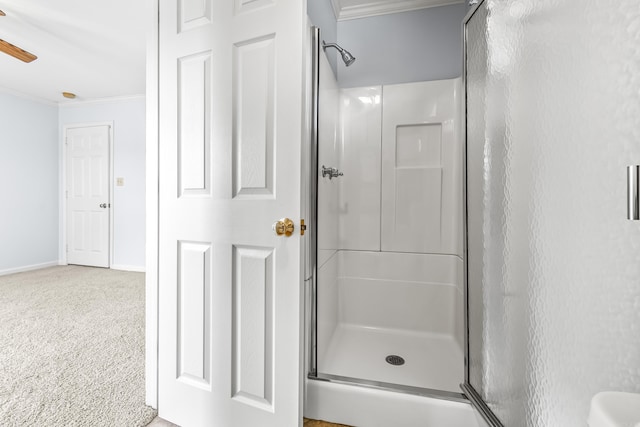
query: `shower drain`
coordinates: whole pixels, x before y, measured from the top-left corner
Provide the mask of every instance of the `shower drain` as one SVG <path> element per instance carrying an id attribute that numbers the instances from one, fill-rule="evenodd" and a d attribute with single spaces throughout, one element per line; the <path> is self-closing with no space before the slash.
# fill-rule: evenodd
<path id="1" fill-rule="evenodd" d="M 387 363 L 397 366 L 402 365 L 406 362 L 405 361 L 401 356 L 395 355 L 389 355 L 385 359 Z"/>

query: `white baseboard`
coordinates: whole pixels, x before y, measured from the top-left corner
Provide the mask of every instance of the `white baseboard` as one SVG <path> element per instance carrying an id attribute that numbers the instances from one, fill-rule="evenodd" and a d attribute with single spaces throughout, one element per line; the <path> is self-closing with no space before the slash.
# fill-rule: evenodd
<path id="1" fill-rule="evenodd" d="M 40 269 L 60 265 L 58 260 L 54 261 L 38 264 L 23 266 L 4 270 L 0 270 L 0 276 L 12 274 Z"/>
<path id="2" fill-rule="evenodd" d="M 143 274 L 146 270 L 144 266 L 134 266 L 122 265 L 114 264 L 109 268 L 116 270 L 128 271 L 137 272 L 143 272 Z"/>

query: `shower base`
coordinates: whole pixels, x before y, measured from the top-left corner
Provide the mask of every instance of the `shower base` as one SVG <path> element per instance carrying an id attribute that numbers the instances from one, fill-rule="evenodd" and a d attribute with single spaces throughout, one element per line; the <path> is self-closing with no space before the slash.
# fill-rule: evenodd
<path id="1" fill-rule="evenodd" d="M 319 361 L 318 369 L 319 373 L 401 385 L 461 393 L 459 385 L 464 381 L 464 363 L 462 350 L 454 338 L 448 335 L 384 329 L 342 324 L 336 328 L 326 353 Z M 403 365 L 392 365 L 385 360 L 390 355 L 399 356 L 405 360 Z"/>
<path id="2" fill-rule="evenodd" d="M 325 420 L 331 422 L 352 426 L 373 427 L 423 427 L 427 426 L 442 427 L 489 427 L 478 419 L 475 412 L 468 403 L 433 398 L 384 390 L 373 389 L 364 387 L 307 379 L 306 386 L 304 415 L 309 418 Z"/>

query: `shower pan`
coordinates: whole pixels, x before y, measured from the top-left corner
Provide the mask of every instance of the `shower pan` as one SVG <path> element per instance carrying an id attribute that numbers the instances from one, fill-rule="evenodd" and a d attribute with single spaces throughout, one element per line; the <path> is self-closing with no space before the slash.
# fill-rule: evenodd
<path id="1" fill-rule="evenodd" d="M 401 404 L 413 407 L 404 416 L 416 418 L 409 425 L 425 419 L 437 419 L 449 426 L 475 425 L 475 418 L 459 386 L 464 381 L 462 181 L 462 141 L 460 133 L 460 79 L 343 89 L 339 88 L 328 61 L 316 29 L 314 36 L 315 83 L 314 87 L 315 129 L 311 178 L 311 212 L 317 216 L 311 219 L 310 239 L 309 310 L 310 314 L 309 373 L 305 413 L 309 417 L 355 425 L 383 425 L 380 417 L 396 413 L 392 406 Z M 340 46 L 334 45 L 343 56 L 354 57 Z M 387 425 L 397 424 L 399 419 L 388 419 Z"/>

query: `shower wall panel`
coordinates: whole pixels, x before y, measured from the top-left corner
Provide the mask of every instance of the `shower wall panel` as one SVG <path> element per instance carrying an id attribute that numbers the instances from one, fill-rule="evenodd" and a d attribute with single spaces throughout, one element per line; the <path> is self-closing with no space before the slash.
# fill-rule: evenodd
<path id="1" fill-rule="evenodd" d="M 459 107 L 460 79 L 383 86 L 382 161 L 382 192 L 381 247 L 382 251 L 456 254 L 461 255 L 461 168 L 462 154 L 459 133 Z"/>
<path id="2" fill-rule="evenodd" d="M 382 86 L 347 89 L 341 90 L 341 136 L 342 144 L 340 170 L 345 174 L 337 179 L 340 184 L 340 202 L 339 245 L 341 249 L 379 251 L 380 247 L 380 196 L 381 174 L 380 166 L 381 154 Z"/>
<path id="3" fill-rule="evenodd" d="M 341 323 L 364 326 L 372 328 L 393 329 L 422 333 L 426 332 L 454 336 L 459 344 L 462 340 L 462 330 L 458 329 L 455 319 L 462 316 L 461 307 L 462 294 L 458 284 L 459 265 L 461 261 L 458 257 L 446 255 L 416 254 L 384 252 L 341 251 L 338 258 L 339 294 L 340 307 L 339 316 Z"/>
<path id="4" fill-rule="evenodd" d="M 318 284 L 317 303 L 320 311 L 317 320 L 317 356 L 320 361 L 324 360 L 325 355 L 329 347 L 332 337 L 335 332 L 339 322 L 339 309 L 340 305 L 338 284 L 339 280 L 339 260 L 341 252 L 335 252 L 323 265 L 318 274 Z"/>
<path id="5" fill-rule="evenodd" d="M 453 254 L 462 256 L 462 155 L 460 139 L 460 79 L 397 85 L 345 89 L 341 90 L 340 111 L 339 170 L 345 174 L 334 181 L 339 182 L 339 248 L 345 250 L 408 252 Z"/>

